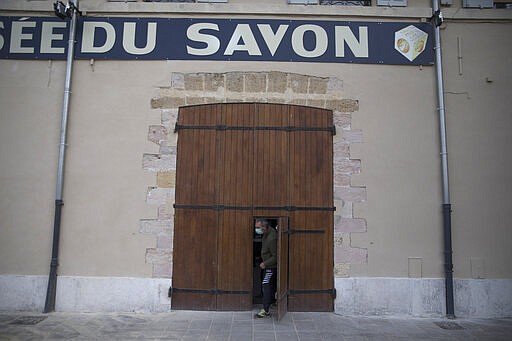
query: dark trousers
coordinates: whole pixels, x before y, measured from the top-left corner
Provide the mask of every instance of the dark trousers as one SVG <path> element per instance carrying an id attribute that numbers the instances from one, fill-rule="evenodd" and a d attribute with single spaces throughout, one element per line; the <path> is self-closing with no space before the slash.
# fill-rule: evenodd
<path id="1" fill-rule="evenodd" d="M 264 310 L 268 313 L 270 309 L 270 305 L 274 302 L 276 290 L 277 282 L 277 268 L 268 268 L 263 271 L 262 289 L 263 293 L 263 306 Z"/>

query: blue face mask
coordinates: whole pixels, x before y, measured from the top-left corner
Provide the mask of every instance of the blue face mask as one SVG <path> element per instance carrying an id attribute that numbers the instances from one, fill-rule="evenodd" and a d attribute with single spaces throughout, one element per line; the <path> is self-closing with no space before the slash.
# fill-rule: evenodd
<path id="1" fill-rule="evenodd" d="M 262 229 L 260 228 L 256 228 L 255 231 L 256 234 L 261 235 L 264 233 Z"/>

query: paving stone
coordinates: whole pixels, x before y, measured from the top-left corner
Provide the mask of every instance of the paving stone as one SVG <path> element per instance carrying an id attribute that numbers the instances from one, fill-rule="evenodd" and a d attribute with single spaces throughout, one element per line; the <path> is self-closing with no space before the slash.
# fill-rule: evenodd
<path id="1" fill-rule="evenodd" d="M 9 323 L 24 314 L 0 313 L 0 340 L 208 340 L 277 340 L 281 341 L 296 340 L 452 340 L 458 341 L 483 340 L 512 340 L 512 319 L 465 319 L 447 320 L 440 318 L 347 317 L 328 313 L 288 313 L 280 323 L 273 319 L 254 320 L 251 316 L 256 312 L 207 312 L 175 311 L 168 313 L 148 314 L 126 313 L 56 313 L 48 314 L 46 320 L 34 325 L 14 325 Z M 464 329 L 452 330 L 441 328 L 433 322 L 455 322 Z M 236 315 L 244 319 L 235 320 Z M 248 315 L 252 319 L 245 319 Z"/>
<path id="2" fill-rule="evenodd" d="M 189 330 L 197 329 L 198 330 L 209 330 L 212 324 L 212 321 L 210 320 L 192 320 L 189 326 Z"/>
<path id="3" fill-rule="evenodd" d="M 281 341 L 292 341 L 299 340 L 298 334 L 296 332 L 288 331 L 276 331 L 275 336 L 276 334 L 276 340 Z"/>

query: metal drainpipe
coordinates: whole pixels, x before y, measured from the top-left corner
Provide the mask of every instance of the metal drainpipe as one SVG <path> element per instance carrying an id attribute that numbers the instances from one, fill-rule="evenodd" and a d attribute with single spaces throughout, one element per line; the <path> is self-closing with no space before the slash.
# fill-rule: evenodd
<path id="1" fill-rule="evenodd" d="M 55 311 L 55 303 L 57 280 L 57 274 L 61 217 L 62 207 L 64 204 L 62 198 L 64 174 L 67 123 L 71 91 L 71 85 L 72 67 L 74 56 L 74 50 L 76 26 L 77 16 L 78 0 L 74 0 L 74 6 L 73 11 L 70 23 L 69 34 L 66 73 L 61 123 L 59 152 L 56 193 L 53 237 L 51 261 L 45 305 L 43 313 L 46 313 Z"/>
<path id="2" fill-rule="evenodd" d="M 446 314 L 447 318 L 455 319 L 454 308 L 453 275 L 451 224 L 451 208 L 449 186 L 449 178 L 447 154 L 446 129 L 443 78 L 441 51 L 440 28 L 439 29 L 440 22 L 436 23 L 437 20 L 434 20 L 435 46 L 435 61 L 437 77 L 437 89 L 440 131 L 441 152 L 443 192 L 443 202 L 442 206 L 443 212 L 444 244 L 444 256 L 445 284 Z M 439 18 L 439 7 L 438 0 L 433 0 L 433 18 Z"/>

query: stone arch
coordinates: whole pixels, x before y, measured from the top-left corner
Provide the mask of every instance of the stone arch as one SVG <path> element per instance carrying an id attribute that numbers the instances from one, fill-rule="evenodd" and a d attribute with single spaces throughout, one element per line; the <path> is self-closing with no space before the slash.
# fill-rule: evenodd
<path id="1" fill-rule="evenodd" d="M 351 128 L 351 117 L 359 108 L 358 99 L 348 99 L 343 97 L 343 81 L 334 77 L 325 78 L 307 75 L 274 71 L 262 72 L 192 73 L 172 73 L 170 85 L 159 87 L 157 96 L 151 99 L 151 108 L 161 111 L 161 124 L 149 126 L 148 140 L 159 146 L 159 154 L 143 154 L 143 170 L 156 174 L 156 185 L 147 189 L 147 204 L 157 206 L 157 219 L 140 219 L 140 233 L 156 236 L 157 242 L 155 248 L 146 249 L 146 262 L 153 265 L 153 277 L 162 278 L 172 278 L 173 209 L 175 181 L 177 136 L 173 128 L 177 118 L 178 111 L 181 106 L 216 103 L 255 102 L 294 104 L 329 109 L 333 111 L 333 119 L 337 132 L 333 141 L 333 151 L 334 197 L 337 210 L 334 217 L 334 260 L 335 264 L 334 271 L 336 277 L 349 277 L 350 264 L 367 263 L 367 250 L 350 245 L 350 234 L 366 232 L 366 220 L 362 217 L 354 217 L 352 205 L 366 200 L 366 187 L 351 187 L 351 176 L 361 172 L 361 160 L 350 158 L 350 144 L 363 142 L 362 131 Z"/>

